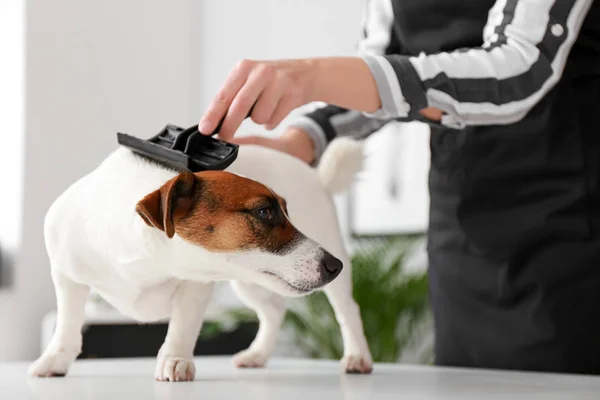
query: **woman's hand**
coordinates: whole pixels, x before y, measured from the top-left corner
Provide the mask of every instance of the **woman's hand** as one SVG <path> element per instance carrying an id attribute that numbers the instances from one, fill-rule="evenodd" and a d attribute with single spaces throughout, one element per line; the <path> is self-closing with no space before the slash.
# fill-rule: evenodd
<path id="1" fill-rule="evenodd" d="M 211 134 L 220 121 L 225 117 L 219 135 L 223 140 L 229 140 L 254 106 L 251 117 L 254 122 L 265 126 L 269 130 L 274 128 L 295 108 L 314 101 L 320 101 L 350 109 L 370 112 L 380 108 L 380 100 L 376 83 L 367 64 L 359 57 L 333 57 L 325 58 L 267 61 L 243 61 L 234 68 L 200 120 L 198 129 L 205 134 Z"/>
<path id="2" fill-rule="evenodd" d="M 376 82 L 366 62 L 359 57 L 332 57 L 324 58 L 269 61 L 243 61 L 234 68 L 213 100 L 199 123 L 199 131 L 205 134 L 211 134 L 223 118 L 219 136 L 224 140 L 229 141 L 252 108 L 251 118 L 256 123 L 264 126 L 270 130 L 274 128 L 294 109 L 310 102 L 319 101 L 349 109 L 366 112 L 374 112 L 382 106 Z M 441 117 L 441 111 L 436 109 L 426 109 L 421 112 L 430 119 L 437 120 Z"/>
<path id="3" fill-rule="evenodd" d="M 308 134 L 302 129 L 292 127 L 287 129 L 282 135 L 276 138 L 271 138 L 260 136 L 246 136 L 232 139 L 232 142 L 242 145 L 247 144 L 261 145 L 267 147 L 290 154 L 309 164 L 314 161 L 314 145 L 312 140 Z"/>
<path id="4" fill-rule="evenodd" d="M 221 119 L 225 117 L 218 136 L 225 140 L 230 140 L 239 126 L 248 115 L 249 110 L 253 107 L 251 118 L 257 124 L 263 125 L 270 130 L 274 128 L 294 109 L 311 101 L 314 96 L 313 91 L 315 76 L 314 62 L 308 58 L 303 60 L 265 61 L 243 61 L 234 68 L 213 100 L 199 124 L 199 131 L 206 134 L 211 134 Z"/>

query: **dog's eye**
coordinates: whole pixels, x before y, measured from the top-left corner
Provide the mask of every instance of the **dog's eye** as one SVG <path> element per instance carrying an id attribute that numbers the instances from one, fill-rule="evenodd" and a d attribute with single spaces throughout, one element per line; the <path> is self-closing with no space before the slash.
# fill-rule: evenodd
<path id="1" fill-rule="evenodd" d="M 271 207 L 265 207 L 260 209 L 259 208 L 256 212 L 256 215 L 262 219 L 271 220 L 274 218 L 273 212 Z"/>

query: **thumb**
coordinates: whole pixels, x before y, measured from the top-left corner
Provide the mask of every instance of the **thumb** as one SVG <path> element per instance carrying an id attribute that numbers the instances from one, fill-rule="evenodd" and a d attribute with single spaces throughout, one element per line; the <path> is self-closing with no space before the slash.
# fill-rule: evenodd
<path id="1" fill-rule="evenodd" d="M 266 137 L 258 136 L 247 136 L 243 137 L 232 138 L 231 142 L 240 145 L 257 145 L 270 148 L 277 150 L 282 150 L 282 144 L 276 139 Z"/>
<path id="2" fill-rule="evenodd" d="M 248 144 L 253 145 L 257 145 L 269 148 L 280 151 L 287 152 L 289 153 L 284 142 L 279 138 L 272 138 L 261 136 L 246 136 L 244 137 L 237 137 L 232 139 L 231 142 L 240 145 L 244 145 Z"/>
<path id="3" fill-rule="evenodd" d="M 233 143 L 240 145 L 248 144 L 252 144 L 265 145 L 265 138 L 258 136 L 243 136 L 241 137 L 235 137 L 231 138 L 230 142 Z"/>

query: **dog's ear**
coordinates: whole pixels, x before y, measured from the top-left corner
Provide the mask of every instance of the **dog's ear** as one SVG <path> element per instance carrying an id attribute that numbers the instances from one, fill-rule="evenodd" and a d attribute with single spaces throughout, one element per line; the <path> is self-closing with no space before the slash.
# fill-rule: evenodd
<path id="1" fill-rule="evenodd" d="M 198 182 L 198 178 L 191 172 L 184 172 L 167 182 L 160 188 L 144 197 L 136 206 L 136 211 L 140 216 L 148 225 L 153 226 L 165 232 L 168 237 L 173 238 L 175 231 L 175 221 L 184 216 L 192 209 Z"/>

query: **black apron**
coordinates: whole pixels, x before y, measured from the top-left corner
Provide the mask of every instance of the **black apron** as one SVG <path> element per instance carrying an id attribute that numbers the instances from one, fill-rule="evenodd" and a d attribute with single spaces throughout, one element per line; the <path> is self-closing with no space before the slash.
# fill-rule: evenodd
<path id="1" fill-rule="evenodd" d="M 435 321 L 437 365 L 579 373 L 600 373 L 600 131 L 596 120 L 600 118 L 600 7 L 593 4 L 577 42 L 572 50 L 562 79 L 521 122 L 504 126 L 470 127 L 461 131 L 431 128 L 431 167 L 429 181 L 431 203 L 428 241 L 430 292 Z M 493 0 L 398 0 L 393 3 L 397 22 L 393 38 L 398 54 L 431 53 L 481 45 L 482 31 Z"/>

